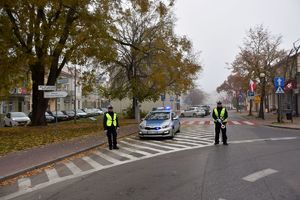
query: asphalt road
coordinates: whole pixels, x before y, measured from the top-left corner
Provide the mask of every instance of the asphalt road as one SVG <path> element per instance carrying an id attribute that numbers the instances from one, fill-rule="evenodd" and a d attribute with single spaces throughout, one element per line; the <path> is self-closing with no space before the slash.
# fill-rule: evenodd
<path id="1" fill-rule="evenodd" d="M 271 128 L 257 125 L 252 126 L 241 123 L 239 125 L 233 125 L 228 127 L 229 146 L 220 145 L 216 146 L 211 145 L 197 148 L 185 149 L 134 161 L 119 165 L 53 184 L 38 190 L 13 198 L 20 200 L 46 199 L 53 200 L 123 200 L 188 200 L 234 200 L 266 200 L 275 199 L 300 200 L 300 131 Z M 195 134 L 202 129 L 200 125 L 189 125 L 183 127 L 181 132 L 176 136 L 184 138 Z M 204 129 L 208 132 L 213 130 L 213 126 L 208 126 Z M 156 144 L 161 141 L 148 140 L 145 142 Z M 231 120 L 243 120 L 234 115 Z M 187 121 L 193 121 L 193 118 L 188 118 Z M 197 130 L 192 132 L 189 130 Z"/>

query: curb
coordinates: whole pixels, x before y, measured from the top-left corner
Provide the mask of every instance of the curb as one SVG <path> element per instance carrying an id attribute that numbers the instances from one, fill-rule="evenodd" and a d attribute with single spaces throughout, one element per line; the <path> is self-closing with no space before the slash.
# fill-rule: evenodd
<path id="1" fill-rule="evenodd" d="M 274 128 L 288 129 L 293 130 L 300 130 L 300 128 L 296 128 L 283 126 L 269 125 L 264 125 L 266 126 Z"/>
<path id="2" fill-rule="evenodd" d="M 5 176 L 0 177 L 0 182 L 2 182 L 19 176 L 30 171 L 38 169 L 49 165 L 63 160 L 69 157 L 85 152 L 101 146 L 107 143 L 108 142 L 101 142 L 103 143 L 96 144 L 92 146 L 82 149 L 72 153 L 68 154 L 62 156 L 49 161 L 44 162 L 39 164 L 35 166 L 30 167 L 22 170 L 20 170 L 12 174 L 9 174 Z M 124 138 L 137 133 L 138 132 L 134 132 L 132 133 L 131 133 L 118 137 L 120 139 Z"/>

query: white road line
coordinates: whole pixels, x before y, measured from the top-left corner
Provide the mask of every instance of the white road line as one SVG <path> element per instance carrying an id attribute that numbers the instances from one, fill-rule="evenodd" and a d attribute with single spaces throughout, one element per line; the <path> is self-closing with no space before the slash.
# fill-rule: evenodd
<path id="1" fill-rule="evenodd" d="M 187 146 L 183 146 L 179 144 L 174 144 L 166 142 L 158 141 L 150 141 L 156 144 L 166 145 L 162 147 L 164 147 L 168 148 L 169 147 L 174 148 L 172 147 L 177 148 L 187 148 Z"/>
<path id="2" fill-rule="evenodd" d="M 163 147 L 162 145 L 156 144 L 149 142 L 142 141 L 129 138 L 126 139 L 137 142 L 142 144 L 146 144 L 154 146 L 159 147 L 165 148 L 173 150 L 177 150 L 180 148 L 170 147 Z"/>
<path id="3" fill-rule="evenodd" d="M 92 152 L 99 156 L 108 161 L 112 163 L 118 163 L 123 162 L 119 160 L 114 158 L 99 151 L 94 151 L 96 152 Z"/>
<path id="4" fill-rule="evenodd" d="M 241 123 L 237 121 L 230 121 L 235 125 L 240 125 Z"/>
<path id="5" fill-rule="evenodd" d="M 60 178 L 55 168 L 50 168 L 52 169 L 46 169 L 44 170 L 46 174 L 47 175 L 50 182 L 56 179 Z"/>
<path id="6" fill-rule="evenodd" d="M 123 157 L 133 160 L 137 159 L 137 157 L 130 155 L 126 153 L 121 152 L 121 151 L 116 150 L 112 152 L 114 153 L 122 157 Z"/>
<path id="7" fill-rule="evenodd" d="M 120 143 L 120 147 L 125 150 L 140 154 L 144 155 L 145 156 L 149 156 L 154 155 L 145 151 L 139 150 L 132 148 L 127 147 L 121 144 Z"/>
<path id="8" fill-rule="evenodd" d="M 254 125 L 254 123 L 248 121 L 244 121 L 242 122 L 248 125 Z"/>
<path id="9" fill-rule="evenodd" d="M 268 141 L 275 141 L 286 140 L 290 140 L 299 139 L 300 137 L 282 137 L 278 138 L 269 138 L 255 139 L 243 140 L 233 141 L 229 142 L 234 144 L 235 142 L 236 144 L 241 143 L 249 143 L 253 142 Z"/>
<path id="10" fill-rule="evenodd" d="M 179 139 L 175 141 L 181 142 L 188 143 L 192 145 L 203 145 L 203 143 L 208 143 L 205 141 L 206 142 L 202 141 L 198 141 L 187 139 L 183 139 L 179 138 L 181 139 L 177 138 Z"/>
<path id="11" fill-rule="evenodd" d="M 183 139 L 188 139 L 192 141 L 207 142 L 211 143 L 209 142 L 213 141 L 208 139 L 202 138 L 196 138 L 184 136 L 178 136 L 176 138 L 180 139 L 178 138 Z"/>
<path id="12" fill-rule="evenodd" d="M 18 179 L 18 186 L 19 190 L 25 190 L 31 187 L 31 182 L 30 178 L 20 178 L 22 179 Z"/>
<path id="13" fill-rule="evenodd" d="M 272 169 L 268 168 L 270 169 L 265 169 L 254 173 L 247 176 L 243 178 L 242 179 L 246 181 L 253 182 L 254 182 L 262 178 L 267 176 L 278 172 L 277 170 Z"/>
<path id="14" fill-rule="evenodd" d="M 122 143 L 123 143 L 127 145 L 133 146 L 139 148 L 143 148 L 147 149 L 161 153 L 165 152 L 167 152 L 159 149 L 157 149 L 146 146 L 141 145 L 133 143 L 131 143 L 127 142 L 123 140 L 119 142 Z"/>
<path id="15" fill-rule="evenodd" d="M 64 163 L 67 168 L 74 174 L 76 174 L 81 172 L 83 171 L 72 162 L 66 162 L 68 163 Z"/>
<path id="16" fill-rule="evenodd" d="M 82 158 L 82 159 L 92 166 L 94 169 L 100 169 L 104 167 L 104 166 L 95 161 L 91 158 L 87 156 L 83 157 Z"/>

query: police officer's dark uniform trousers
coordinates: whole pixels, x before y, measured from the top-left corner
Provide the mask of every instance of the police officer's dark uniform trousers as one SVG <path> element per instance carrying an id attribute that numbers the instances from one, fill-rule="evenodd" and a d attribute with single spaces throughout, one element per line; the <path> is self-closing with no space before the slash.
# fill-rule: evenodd
<path id="1" fill-rule="evenodd" d="M 119 128 L 119 124 L 117 114 L 109 111 L 110 112 L 106 112 L 104 115 L 103 125 L 104 129 L 106 132 L 108 140 L 109 147 L 110 151 L 112 148 L 117 149 L 118 149 L 117 144 L 117 129 Z"/>
<path id="2" fill-rule="evenodd" d="M 213 117 L 215 125 L 215 144 L 219 144 L 219 138 L 220 130 L 222 133 L 222 140 L 224 145 L 225 145 L 229 144 L 227 143 L 226 126 L 227 122 L 228 114 L 226 109 L 222 107 L 218 107 L 213 110 L 212 118 Z M 224 128 L 221 128 L 222 124 L 225 126 Z M 221 125 L 220 121 L 220 119 L 222 123 Z"/>

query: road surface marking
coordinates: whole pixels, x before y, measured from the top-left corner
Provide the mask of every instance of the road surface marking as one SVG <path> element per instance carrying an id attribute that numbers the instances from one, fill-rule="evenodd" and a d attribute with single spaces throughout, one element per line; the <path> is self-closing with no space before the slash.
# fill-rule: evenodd
<path id="1" fill-rule="evenodd" d="M 150 141 L 156 144 L 165 145 L 167 147 L 169 147 L 174 148 L 172 147 L 177 148 L 186 148 L 186 146 L 183 146 L 179 144 L 175 144 L 159 141 Z"/>
<path id="2" fill-rule="evenodd" d="M 242 179 L 246 181 L 253 182 L 254 182 L 262 178 L 278 172 L 277 170 L 272 169 L 268 168 L 270 169 L 265 169 L 254 173 L 247 176 L 243 178 Z"/>
<path id="3" fill-rule="evenodd" d="M 120 151 L 116 150 L 117 151 L 113 151 L 113 153 L 119 155 L 119 156 L 127 158 L 132 160 L 136 160 L 137 158 L 137 157 L 124 153 Z"/>
<path id="4" fill-rule="evenodd" d="M 92 152 L 99 156 L 108 161 L 112 163 L 118 163 L 123 162 L 119 160 L 114 158 L 99 151 L 94 151 L 96 152 Z"/>
<path id="5" fill-rule="evenodd" d="M 48 177 L 48 178 L 50 182 L 56 179 L 60 178 L 55 168 L 50 168 L 52 169 L 45 169 L 45 172 Z"/>
<path id="6" fill-rule="evenodd" d="M 83 158 L 82 156 L 82 159 L 92 166 L 94 169 L 100 169 L 104 167 L 104 166 L 95 161 L 89 157 L 88 156 L 84 156 Z"/>
<path id="7" fill-rule="evenodd" d="M 139 148 L 143 148 L 148 149 L 154 151 L 156 151 L 160 153 L 166 152 L 165 151 L 158 149 L 153 148 L 146 146 L 141 145 L 133 143 L 131 143 L 124 141 L 119 142 L 122 143 L 123 143 L 127 145 L 133 146 Z"/>
<path id="8" fill-rule="evenodd" d="M 244 121 L 242 122 L 248 125 L 254 125 L 254 123 L 248 121 Z"/>
<path id="9" fill-rule="evenodd" d="M 141 154 L 145 156 L 151 156 L 152 154 L 145 151 L 139 150 L 133 148 L 125 147 L 124 145 L 120 144 L 120 147 L 125 150 L 132 152 Z"/>
<path id="10" fill-rule="evenodd" d="M 230 121 L 235 125 L 241 125 L 241 123 L 237 121 Z"/>
<path id="11" fill-rule="evenodd" d="M 19 190 L 25 190 L 31 187 L 31 182 L 30 178 L 22 178 L 18 180 L 18 186 Z"/>
<path id="12" fill-rule="evenodd" d="M 245 140 L 233 141 L 229 142 L 233 144 L 244 143 L 258 142 L 263 141 L 277 141 L 286 140 L 290 140 L 299 139 L 300 137 L 282 137 L 278 138 L 270 138 L 254 139 Z"/>
<path id="13" fill-rule="evenodd" d="M 170 147 L 162 147 L 161 145 L 155 144 L 151 142 L 142 141 L 134 139 L 128 138 L 126 139 L 128 140 L 135 141 L 135 142 L 143 144 L 147 144 L 155 147 L 159 147 L 168 149 L 173 150 L 179 149 L 180 148 Z"/>
<path id="14" fill-rule="evenodd" d="M 67 168 L 74 174 L 76 174 L 81 172 L 83 171 L 72 162 L 66 162 L 68 163 L 64 163 Z"/>

